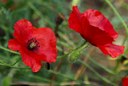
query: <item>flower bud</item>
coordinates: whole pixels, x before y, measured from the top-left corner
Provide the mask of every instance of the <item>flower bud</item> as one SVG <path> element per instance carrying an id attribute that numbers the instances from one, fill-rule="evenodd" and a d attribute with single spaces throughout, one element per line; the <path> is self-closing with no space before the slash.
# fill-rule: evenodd
<path id="1" fill-rule="evenodd" d="M 81 51 L 76 50 L 72 51 L 68 56 L 68 60 L 71 62 L 74 62 L 75 61 L 79 58 L 80 54 L 80 52 Z"/>

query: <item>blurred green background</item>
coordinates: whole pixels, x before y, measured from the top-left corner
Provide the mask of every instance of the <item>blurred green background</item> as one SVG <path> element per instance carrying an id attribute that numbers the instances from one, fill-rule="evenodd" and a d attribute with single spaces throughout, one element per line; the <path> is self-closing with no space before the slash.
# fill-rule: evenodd
<path id="1" fill-rule="evenodd" d="M 128 19 L 128 0 L 0 0 L 0 46 L 7 48 L 9 38 L 13 38 L 12 34 L 14 30 L 13 29 L 13 24 L 20 19 L 25 18 L 31 21 L 34 26 L 39 27 L 48 27 L 52 28 L 55 33 L 57 37 L 58 58 L 56 63 L 52 63 L 50 68 L 48 71 L 46 63 L 43 63 L 42 69 L 38 73 L 34 73 L 27 67 L 22 63 L 20 55 L 5 51 L 0 47 L 0 86 L 12 86 L 10 85 L 21 86 L 23 85 L 28 86 L 121 86 L 121 81 L 123 77 L 128 75 L 128 43 L 127 39 L 128 31 L 127 33 L 128 27 L 127 29 Z M 119 34 L 119 36 L 115 43 L 121 45 L 125 45 L 125 53 L 121 56 L 116 59 L 113 59 L 104 55 L 99 49 L 91 45 L 87 48 L 83 50 L 77 60 L 73 62 L 69 60 L 71 58 L 65 53 L 69 53 L 73 50 L 80 46 L 84 41 L 84 40 L 79 34 L 74 31 L 69 29 L 67 21 L 73 5 L 77 5 L 82 13 L 87 9 L 96 9 L 102 12 L 111 22 Z"/>

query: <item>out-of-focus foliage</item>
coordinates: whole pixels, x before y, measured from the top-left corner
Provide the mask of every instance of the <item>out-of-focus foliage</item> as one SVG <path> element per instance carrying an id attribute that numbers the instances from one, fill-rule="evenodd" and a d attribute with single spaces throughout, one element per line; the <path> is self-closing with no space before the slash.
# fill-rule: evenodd
<path id="1" fill-rule="evenodd" d="M 122 77 L 128 75 L 128 43 L 126 37 L 127 36 L 126 32 L 122 23 L 118 17 L 107 3 L 105 0 L 0 0 L 0 46 L 7 48 L 8 42 L 9 39 L 12 38 L 13 28 L 14 23 L 18 20 L 24 18 L 28 19 L 32 22 L 34 26 L 39 27 L 51 27 L 55 33 L 57 37 L 58 58 L 56 63 L 51 64 L 51 66 L 50 70 L 47 70 L 47 66 L 45 62 L 43 65 L 42 70 L 37 73 L 32 73 L 31 70 L 22 63 L 20 55 L 14 54 L 0 49 L 0 85 L 6 86 L 11 85 L 22 85 L 24 84 L 29 85 L 33 85 L 37 86 L 38 85 L 42 86 L 53 85 L 53 86 L 60 85 L 69 85 L 73 86 L 77 85 L 84 86 L 82 85 L 93 86 L 116 86 L 120 84 L 121 82 Z M 126 47 L 124 55 L 120 57 L 117 59 L 112 59 L 108 57 L 103 55 L 97 48 L 91 45 L 82 52 L 80 56 L 76 55 L 77 56 L 79 56 L 79 59 L 74 62 L 73 63 L 69 61 L 69 57 L 65 54 L 70 52 L 74 49 L 80 46 L 84 41 L 80 35 L 69 29 L 68 24 L 68 18 L 71 11 L 72 4 L 77 4 L 81 12 L 84 12 L 85 10 L 90 8 L 99 10 L 111 21 L 117 32 L 119 32 L 119 37 L 116 42 L 118 44 L 122 44 L 125 39 L 125 45 Z M 117 10 L 126 23 L 127 25 L 128 23 L 128 13 L 127 15 L 128 7 L 128 1 L 126 0 L 109 0 L 112 4 Z"/>

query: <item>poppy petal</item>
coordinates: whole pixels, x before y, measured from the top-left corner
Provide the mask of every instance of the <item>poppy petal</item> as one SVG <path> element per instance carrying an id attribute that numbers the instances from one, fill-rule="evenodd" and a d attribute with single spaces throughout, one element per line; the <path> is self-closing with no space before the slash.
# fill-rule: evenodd
<path id="1" fill-rule="evenodd" d="M 118 34 L 117 33 L 114 29 L 112 25 L 109 21 L 102 13 L 97 10 L 90 9 L 85 12 L 84 13 L 85 16 L 87 17 L 90 24 L 91 25 L 97 27 L 102 30 L 109 34 L 112 38 L 113 36 L 113 39 L 117 38 Z"/>
<path id="2" fill-rule="evenodd" d="M 127 76 L 123 78 L 122 81 L 122 86 L 128 86 L 128 77 Z"/>
<path id="3" fill-rule="evenodd" d="M 101 30 L 96 28 L 96 27 L 89 26 L 92 27 L 88 30 L 84 32 L 88 32 L 82 35 L 87 41 L 88 41 L 92 44 L 96 46 L 102 45 L 110 43 L 112 43 L 113 40 L 108 34 Z"/>
<path id="4" fill-rule="evenodd" d="M 69 27 L 74 30 L 78 32 L 81 32 L 80 27 L 81 29 L 80 21 L 81 15 L 77 6 L 73 6 L 73 10 L 70 15 L 68 22 L 69 22 Z"/>
<path id="5" fill-rule="evenodd" d="M 14 26 L 14 34 L 13 34 L 16 39 L 20 42 L 22 42 L 28 39 L 29 35 L 31 35 L 32 31 L 34 28 L 31 23 L 32 22 L 30 22 L 26 19 L 22 19 L 18 21 L 17 21 Z"/>
<path id="6" fill-rule="evenodd" d="M 36 39 L 39 43 L 40 47 L 34 52 L 38 55 L 42 57 L 39 58 L 45 61 L 50 63 L 51 62 L 55 62 L 56 60 L 57 54 L 56 43 L 56 39 L 55 35 L 51 29 L 49 28 L 38 28 L 40 29 L 36 29 L 34 34 L 34 31 L 33 33 L 33 37 L 36 38 Z"/>
<path id="7" fill-rule="evenodd" d="M 38 72 L 40 70 L 41 66 L 41 62 L 39 60 L 35 59 L 34 55 L 32 58 L 29 54 L 28 52 L 27 54 L 27 50 L 26 52 L 24 48 L 23 50 L 20 50 L 21 56 L 22 56 L 22 60 L 25 64 L 31 68 L 33 72 Z"/>
<path id="8" fill-rule="evenodd" d="M 32 26 L 31 22 L 30 22 L 26 19 L 22 19 L 18 21 L 17 21 L 14 26 L 14 29 L 16 33 L 20 33 L 21 31 L 30 30 Z"/>
<path id="9" fill-rule="evenodd" d="M 124 50 L 124 46 L 120 46 L 112 44 L 107 44 L 103 46 L 99 46 L 100 50 L 105 54 L 107 54 L 114 58 L 115 57 L 120 56 L 118 55 L 123 54 Z"/>
<path id="10" fill-rule="evenodd" d="M 15 39 L 10 39 L 8 42 L 8 47 L 13 50 L 15 51 L 20 49 L 20 46 Z"/>

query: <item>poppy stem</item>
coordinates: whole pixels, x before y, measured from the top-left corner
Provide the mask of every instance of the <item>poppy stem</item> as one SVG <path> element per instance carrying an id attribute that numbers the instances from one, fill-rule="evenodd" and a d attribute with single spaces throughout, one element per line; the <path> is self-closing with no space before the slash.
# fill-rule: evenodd
<path id="1" fill-rule="evenodd" d="M 11 53 L 18 54 L 19 56 L 19 53 L 8 49 L 1 46 L 0 45 L 0 49 L 5 50 L 3 51 L 7 51 Z"/>
<path id="2" fill-rule="evenodd" d="M 19 62 L 20 60 L 21 62 L 21 58 L 19 58 L 15 61 L 16 62 L 11 65 L 12 66 L 13 66 Z"/>
<path id="3" fill-rule="evenodd" d="M 2 63 L 2 65 L 0 62 L 0 65 L 3 66 L 4 66 L 17 69 L 31 69 L 27 67 L 25 67 L 14 66 L 10 66 L 12 65 L 6 63 Z"/>
<path id="4" fill-rule="evenodd" d="M 116 86 L 116 84 L 112 82 L 98 73 L 95 69 L 94 71 L 94 68 L 93 68 L 85 62 L 84 62 L 80 60 L 77 61 L 85 66 L 94 73 L 94 74 L 105 82 L 112 85 L 112 86 Z"/>
<path id="5" fill-rule="evenodd" d="M 78 46 L 78 50 L 82 50 L 87 47 L 88 47 L 88 44 L 86 40 L 79 48 Z"/>
<path id="6" fill-rule="evenodd" d="M 85 41 L 81 46 L 77 48 L 72 50 L 72 51 L 61 56 L 58 56 L 58 59 L 65 57 L 69 55 L 73 52 L 75 51 L 79 51 L 78 52 L 83 50 L 84 48 L 88 47 L 88 43 Z"/>
<path id="7" fill-rule="evenodd" d="M 49 71 L 50 67 L 50 63 L 47 63 L 47 68 Z"/>
<path id="8" fill-rule="evenodd" d="M 72 0 L 71 5 L 71 9 L 73 5 L 74 6 L 78 6 L 77 5 L 79 6 L 81 1 L 79 0 Z"/>
<path id="9" fill-rule="evenodd" d="M 98 62 L 91 58 L 88 59 L 93 63 L 93 64 L 98 66 L 103 69 L 107 72 L 113 75 L 117 74 L 113 71 L 107 68 L 102 65 L 101 66 Z"/>

